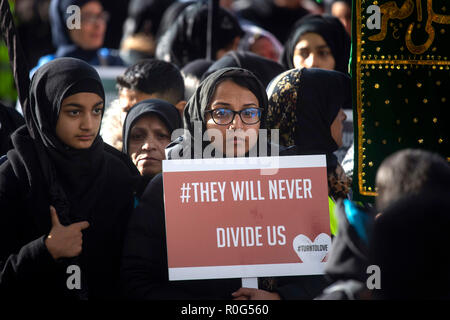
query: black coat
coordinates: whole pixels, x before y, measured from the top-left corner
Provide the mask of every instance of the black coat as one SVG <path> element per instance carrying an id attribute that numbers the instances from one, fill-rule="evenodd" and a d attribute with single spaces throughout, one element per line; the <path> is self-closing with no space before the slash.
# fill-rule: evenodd
<path id="1" fill-rule="evenodd" d="M 39 168 L 27 168 L 17 164 L 21 161 L 13 161 L 17 153 L 10 151 L 8 155 L 8 161 L 0 165 L 0 298 L 43 299 L 59 299 L 88 297 L 77 290 L 68 290 L 66 284 L 68 278 L 67 267 L 73 264 L 80 265 L 82 280 L 88 287 L 89 299 L 104 298 L 114 298 L 118 296 L 117 284 L 125 227 L 133 207 L 133 187 L 137 177 L 133 175 L 123 161 L 108 151 L 103 152 L 106 180 L 96 195 L 97 199 L 90 221 L 90 226 L 83 231 L 83 249 L 81 255 L 74 259 L 61 259 L 54 261 L 43 242 L 51 229 L 51 223 L 49 207 L 50 203 L 49 189 L 41 174 L 33 175 L 32 189 L 27 179 L 26 169 L 40 172 Z M 29 148 L 32 142 L 24 126 L 16 137 L 29 153 L 21 153 L 31 159 L 36 158 L 36 154 Z M 28 163 L 39 164 L 37 160 Z"/>
<path id="2" fill-rule="evenodd" d="M 12 148 L 12 145 L 10 141 L 10 135 L 19 127 L 24 124 L 24 120 L 22 116 L 14 109 L 6 106 L 0 103 L 0 157 L 6 154 L 6 152 Z"/>

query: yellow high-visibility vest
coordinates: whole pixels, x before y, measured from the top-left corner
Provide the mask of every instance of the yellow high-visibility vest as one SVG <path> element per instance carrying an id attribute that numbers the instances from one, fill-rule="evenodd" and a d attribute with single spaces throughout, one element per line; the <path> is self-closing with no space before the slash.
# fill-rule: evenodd
<path id="1" fill-rule="evenodd" d="M 329 196 L 328 197 L 329 205 L 329 209 L 330 227 L 331 235 L 336 236 L 338 231 L 338 221 L 335 210 L 336 206 L 336 205 L 333 199 Z"/>

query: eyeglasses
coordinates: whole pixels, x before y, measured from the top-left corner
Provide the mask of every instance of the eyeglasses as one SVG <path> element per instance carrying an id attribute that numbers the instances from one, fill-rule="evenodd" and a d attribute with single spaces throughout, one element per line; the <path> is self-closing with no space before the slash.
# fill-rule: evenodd
<path id="1" fill-rule="evenodd" d="M 244 124 L 251 125 L 258 123 L 261 119 L 262 109 L 260 108 L 247 108 L 240 111 L 234 111 L 229 109 L 223 108 L 217 108 L 217 109 L 205 111 L 205 113 L 210 113 L 213 120 L 216 124 L 221 125 L 227 125 L 233 122 L 236 114 L 238 114 Z"/>
<path id="2" fill-rule="evenodd" d="M 103 12 L 99 14 L 93 14 L 89 13 L 83 14 L 81 16 L 81 21 L 82 23 L 86 23 L 93 24 L 97 22 L 104 22 L 106 23 L 109 19 L 109 15 L 107 12 Z"/>

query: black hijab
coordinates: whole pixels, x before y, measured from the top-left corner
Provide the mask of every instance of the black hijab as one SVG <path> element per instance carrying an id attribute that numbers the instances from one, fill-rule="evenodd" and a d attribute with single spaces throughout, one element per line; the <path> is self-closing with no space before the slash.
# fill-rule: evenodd
<path id="1" fill-rule="evenodd" d="M 101 2 L 98 0 L 52 0 L 50 4 L 49 11 L 53 45 L 57 48 L 56 57 L 72 57 L 84 60 L 85 61 L 92 61 L 97 55 L 97 49 L 87 50 L 81 48 L 71 40 L 66 22 L 70 15 L 67 11 L 67 7 L 74 5 L 80 8 L 87 3 L 94 1 Z"/>
<path id="2" fill-rule="evenodd" d="M 148 99 L 139 102 L 131 108 L 127 114 L 126 118 L 124 122 L 123 131 L 123 147 L 122 151 L 126 154 L 128 154 L 129 144 L 129 140 L 130 134 L 132 129 L 135 124 L 140 118 L 149 114 L 156 114 L 165 124 L 170 134 L 176 129 L 181 128 L 181 118 L 179 113 L 177 109 L 171 104 L 163 100 L 157 99 Z"/>
<path id="3" fill-rule="evenodd" d="M 306 33 L 316 33 L 323 37 L 323 38 L 329 47 L 335 60 L 335 66 L 334 70 L 339 71 L 344 73 L 348 73 L 348 66 L 350 54 L 350 38 L 341 22 L 335 17 L 327 15 L 308 15 L 297 21 L 295 24 L 285 44 L 282 59 L 282 63 L 289 69 L 295 68 L 293 61 L 295 47 L 302 35 Z"/>
<path id="4" fill-rule="evenodd" d="M 231 67 L 218 70 L 207 77 L 198 87 L 194 95 L 187 104 L 184 110 L 184 116 L 183 120 L 185 129 L 188 129 L 192 135 L 194 132 L 194 121 L 202 121 L 203 131 L 206 131 L 205 118 L 205 112 L 211 101 L 210 101 L 218 85 L 226 80 L 230 80 L 248 89 L 257 97 L 260 107 L 266 110 L 267 108 L 267 96 L 264 88 L 261 83 L 255 75 L 249 71 L 244 69 Z M 264 128 L 264 123 L 261 123 L 260 128 Z"/>
<path id="5" fill-rule="evenodd" d="M 325 154 L 330 155 L 339 148 L 331 135 L 330 127 L 340 109 L 351 106 L 351 85 L 349 76 L 340 72 L 314 68 L 293 69 L 285 72 L 274 79 L 268 88 L 269 104 L 267 116 L 267 126 L 271 129 L 280 129 L 280 144 L 286 146 L 296 145 L 298 150 L 302 154 Z"/>
<path id="6" fill-rule="evenodd" d="M 281 64 L 251 52 L 239 51 L 230 51 L 220 59 L 214 62 L 204 74 L 203 77 L 204 78 L 215 71 L 222 68 L 229 67 L 236 67 L 246 69 L 255 74 L 262 83 L 265 88 L 273 78 L 286 70 Z"/>
<path id="7" fill-rule="evenodd" d="M 215 91 L 217 86 L 223 81 L 230 80 L 241 86 L 250 90 L 256 97 L 259 103 L 259 107 L 263 109 L 263 113 L 261 118 L 260 129 L 265 128 L 265 113 L 268 103 L 266 92 L 262 84 L 254 74 L 247 70 L 239 68 L 223 68 L 213 73 L 201 82 L 194 94 L 190 99 L 185 107 L 183 119 L 184 129 L 189 132 L 190 137 L 184 136 L 178 139 L 168 147 L 167 158 L 170 159 L 172 154 L 177 153 L 180 155 L 186 147 L 191 147 L 191 156 L 197 158 L 202 157 L 202 155 L 194 154 L 194 138 L 196 135 L 203 138 L 203 134 L 206 130 L 205 112 Z M 202 122 L 202 127 L 195 126 L 195 122 Z M 202 151 L 209 142 L 203 142 Z M 196 134 L 196 129 L 198 130 Z"/>
<path id="8" fill-rule="evenodd" d="M 207 32 L 208 6 L 201 1 L 197 3 L 190 5 L 184 9 L 169 29 L 161 36 L 156 49 L 156 58 L 174 63 L 181 68 L 191 61 L 201 58 L 205 58 L 207 45 Z M 236 36 L 242 36 L 244 33 L 235 17 L 224 8 L 218 7 L 218 15 L 214 22 L 215 24 L 214 38 L 212 52 L 214 57 L 219 49 L 224 48 L 231 43 Z"/>
<path id="9" fill-rule="evenodd" d="M 29 104 L 24 107 L 24 114 L 26 126 L 13 135 L 13 143 L 17 149 L 7 155 L 14 167 L 23 165 L 26 169 L 31 189 L 36 182 L 48 187 L 50 204 L 54 205 L 62 223 L 67 224 L 82 220 L 89 220 L 93 207 L 97 200 L 97 193 L 106 179 L 106 173 L 104 169 L 104 143 L 98 134 L 89 149 L 74 149 L 64 144 L 56 135 L 56 126 L 62 102 L 68 96 L 82 92 L 96 93 L 104 102 L 105 96 L 102 84 L 99 76 L 95 69 L 85 62 L 74 58 L 59 58 L 48 63 L 39 68 L 33 76 L 31 83 L 29 95 Z M 36 172 L 38 167 L 41 172 Z"/>

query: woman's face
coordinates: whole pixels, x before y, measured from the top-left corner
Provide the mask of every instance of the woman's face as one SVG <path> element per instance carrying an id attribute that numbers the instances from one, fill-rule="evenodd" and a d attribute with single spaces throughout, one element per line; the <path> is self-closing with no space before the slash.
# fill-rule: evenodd
<path id="1" fill-rule="evenodd" d="M 334 70 L 335 66 L 335 60 L 331 52 L 331 50 L 323 38 L 323 37 L 316 33 L 309 32 L 302 35 L 296 45 L 294 50 L 293 61 L 295 68 L 320 68 L 328 70 Z"/>
<path id="2" fill-rule="evenodd" d="M 216 150 L 220 151 L 228 157 L 243 156 L 256 145 L 260 124 L 259 102 L 256 96 L 250 90 L 235 83 L 230 80 L 226 80 L 217 86 L 213 95 L 209 106 L 205 115 L 206 125 L 206 129 L 215 129 L 219 131 L 222 139 L 212 138 L 212 143 Z M 227 122 L 222 120 L 231 115 L 230 110 L 238 112 L 244 110 L 241 114 L 241 118 L 238 114 L 234 114 L 234 118 L 229 124 L 219 124 L 215 122 Z M 215 136 L 212 132 L 210 136 Z M 241 119 L 244 118 L 245 122 Z"/>
<path id="3" fill-rule="evenodd" d="M 90 147 L 97 136 L 99 131 L 101 122 L 104 105 L 104 102 L 100 96 L 94 93 L 86 92 L 82 92 L 70 96 L 64 99 L 62 102 L 56 126 L 56 135 L 65 144 L 75 149 L 85 149 Z"/>
<path id="4" fill-rule="evenodd" d="M 100 2 L 94 1 L 87 3 L 81 7 L 81 29 L 73 29 L 69 30 L 69 34 L 72 41 L 84 50 L 92 50 L 100 48 L 103 45 L 106 28 L 107 17 Z"/>
<path id="5" fill-rule="evenodd" d="M 330 127 L 330 129 L 332 137 L 340 149 L 341 146 L 342 148 L 343 142 L 343 124 L 346 119 L 347 118 L 345 113 L 341 107 L 336 117 L 332 123 Z"/>
<path id="6" fill-rule="evenodd" d="M 149 114 L 141 117 L 134 125 L 131 129 L 128 142 L 128 153 L 134 163 L 142 175 L 152 176 L 162 171 L 162 162 L 165 158 L 165 148 L 170 142 L 171 135 L 168 129 L 162 120 L 157 115 Z"/>

